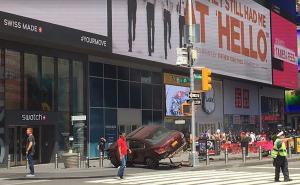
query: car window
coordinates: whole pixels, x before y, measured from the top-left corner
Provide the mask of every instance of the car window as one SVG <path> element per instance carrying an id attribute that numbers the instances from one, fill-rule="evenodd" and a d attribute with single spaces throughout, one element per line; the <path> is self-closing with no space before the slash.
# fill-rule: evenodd
<path id="1" fill-rule="evenodd" d="M 162 127 L 159 127 L 154 133 L 146 138 L 146 140 L 153 144 L 156 144 L 160 142 L 170 134 L 174 131 L 172 131 Z"/>
<path id="2" fill-rule="evenodd" d="M 130 141 L 129 144 L 129 148 L 132 149 L 136 149 L 145 148 L 145 147 L 144 143 L 137 141 Z"/>

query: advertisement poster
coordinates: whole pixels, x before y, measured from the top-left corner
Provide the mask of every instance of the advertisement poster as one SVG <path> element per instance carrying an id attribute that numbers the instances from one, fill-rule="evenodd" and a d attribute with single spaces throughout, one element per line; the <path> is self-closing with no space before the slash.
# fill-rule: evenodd
<path id="1" fill-rule="evenodd" d="M 211 68 L 214 73 L 250 80 L 271 84 L 272 82 L 271 57 L 270 11 L 257 3 L 253 1 L 247 2 L 243 0 L 229 1 L 211 1 L 195 0 L 193 3 L 193 19 L 195 26 L 195 38 L 200 41 L 194 44 L 194 48 L 198 53 L 198 58 L 195 62 L 195 66 L 205 66 Z M 175 65 L 176 59 L 176 48 L 184 47 L 184 38 L 187 33 L 184 30 L 184 23 L 187 18 L 187 1 L 152 0 L 138 1 L 130 0 L 126 1 L 122 0 L 114 0 L 112 3 L 112 29 L 113 52 L 118 54 L 130 56 L 168 64 Z"/>
<path id="2" fill-rule="evenodd" d="M 300 94 L 299 90 L 288 90 L 290 91 L 285 91 L 285 112 L 289 113 L 293 113 L 300 112 Z"/>
<path id="3" fill-rule="evenodd" d="M 177 86 L 171 85 L 167 85 L 165 86 L 166 94 L 166 116 L 183 116 L 180 112 L 181 106 L 182 104 L 188 100 L 189 100 L 189 95 L 190 89 L 189 87 Z"/>
<path id="4" fill-rule="evenodd" d="M 298 73 L 297 50 L 297 39 L 296 26 L 294 23 L 290 22 L 284 18 L 273 12 L 272 11 L 271 17 L 272 15 L 272 33 L 273 53 L 273 57 L 282 61 L 281 69 L 273 69 L 273 84 L 279 86 L 292 89 L 298 89 Z"/>
<path id="5" fill-rule="evenodd" d="M 298 58 L 298 72 L 300 69 L 300 56 L 299 58 L 300 50 L 300 31 L 298 28 L 297 30 L 297 44 Z"/>

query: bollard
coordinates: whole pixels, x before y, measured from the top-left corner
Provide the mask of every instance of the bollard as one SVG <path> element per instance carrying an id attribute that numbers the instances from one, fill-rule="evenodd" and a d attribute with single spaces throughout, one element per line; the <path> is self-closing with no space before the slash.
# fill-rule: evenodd
<path id="1" fill-rule="evenodd" d="M 103 163 L 104 157 L 103 152 L 100 152 L 99 163 L 99 167 L 102 168 L 103 168 Z"/>
<path id="2" fill-rule="evenodd" d="M 55 154 L 55 169 L 59 168 L 58 167 L 58 154 Z"/>
<path id="3" fill-rule="evenodd" d="M 78 168 L 81 168 L 81 156 L 79 152 L 78 155 Z"/>
<path id="4" fill-rule="evenodd" d="M 259 160 L 262 160 L 262 148 L 263 147 L 259 146 Z"/>
<path id="5" fill-rule="evenodd" d="M 208 153 L 209 150 L 207 148 L 206 153 L 206 165 L 208 166 L 210 161 L 209 156 L 209 151 Z"/>
<path id="6" fill-rule="evenodd" d="M 89 168 L 89 157 L 86 157 L 86 168 Z"/>
<path id="7" fill-rule="evenodd" d="M 12 155 L 8 154 L 7 165 L 8 170 L 9 169 L 11 165 L 11 156 Z"/>
<path id="8" fill-rule="evenodd" d="M 226 147 L 225 152 L 225 165 L 229 164 L 228 163 L 228 149 Z"/>
<path id="9" fill-rule="evenodd" d="M 290 145 L 288 143 L 288 157 L 291 158 L 292 158 L 292 154 Z"/>
<path id="10" fill-rule="evenodd" d="M 244 146 L 242 149 L 242 153 L 243 163 L 246 163 L 246 154 L 245 151 L 246 153 L 246 148 Z"/>

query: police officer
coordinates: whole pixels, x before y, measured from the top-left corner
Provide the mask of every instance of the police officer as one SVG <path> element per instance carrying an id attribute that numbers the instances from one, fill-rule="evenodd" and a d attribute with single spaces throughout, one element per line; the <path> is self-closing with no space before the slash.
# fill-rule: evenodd
<path id="1" fill-rule="evenodd" d="M 285 139 L 285 135 L 283 131 L 282 131 L 276 135 L 279 137 L 275 140 L 273 150 L 272 149 L 273 166 L 275 166 L 275 182 L 280 182 L 279 177 L 280 173 L 280 169 L 281 169 L 284 176 L 284 181 L 291 181 L 290 177 L 289 179 L 288 162 L 286 157 L 287 155 L 287 151 L 285 141 L 287 141 L 287 139 Z"/>

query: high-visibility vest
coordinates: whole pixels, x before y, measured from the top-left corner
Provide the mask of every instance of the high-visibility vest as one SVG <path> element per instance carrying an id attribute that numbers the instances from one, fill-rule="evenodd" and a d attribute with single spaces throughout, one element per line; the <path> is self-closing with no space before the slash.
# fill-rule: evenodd
<path id="1" fill-rule="evenodd" d="M 274 143 L 274 146 L 271 154 L 272 156 L 272 158 L 276 158 L 278 155 L 281 156 L 287 156 L 287 151 L 285 143 L 280 140 L 281 139 L 276 139 Z M 277 146 L 279 142 L 282 142 L 281 148 L 278 148 Z"/>

